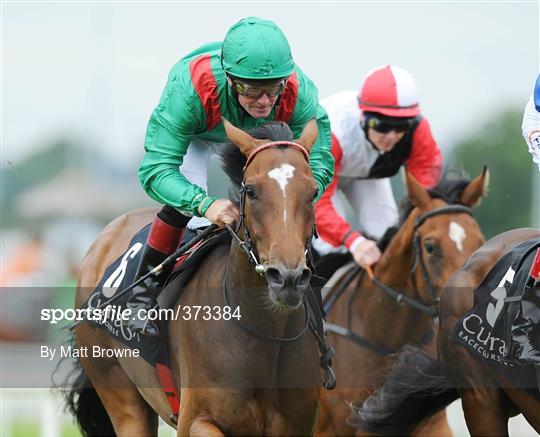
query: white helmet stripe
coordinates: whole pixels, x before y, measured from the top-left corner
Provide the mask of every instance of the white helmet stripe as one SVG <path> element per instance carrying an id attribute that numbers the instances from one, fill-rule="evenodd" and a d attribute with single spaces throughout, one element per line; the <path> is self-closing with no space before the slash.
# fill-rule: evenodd
<path id="1" fill-rule="evenodd" d="M 418 104 L 418 93 L 417 89 L 416 84 L 412 76 L 405 70 L 399 67 L 391 66 L 391 70 L 393 75 L 396 82 L 396 86 L 397 98 L 398 106 L 403 107 L 407 107 L 412 106 Z"/>

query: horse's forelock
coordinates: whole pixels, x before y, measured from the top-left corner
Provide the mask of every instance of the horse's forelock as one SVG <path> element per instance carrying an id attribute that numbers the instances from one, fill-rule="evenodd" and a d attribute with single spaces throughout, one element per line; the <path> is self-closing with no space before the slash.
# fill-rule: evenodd
<path id="1" fill-rule="evenodd" d="M 229 197 L 236 203 L 238 203 L 238 194 L 243 176 L 243 168 L 246 162 L 246 158 L 235 144 L 228 142 L 222 148 L 220 153 L 223 170 L 230 179 L 232 183 L 229 190 Z M 256 139 L 268 139 L 274 141 L 293 141 L 293 133 L 287 124 L 283 122 L 267 122 L 246 132 Z"/>

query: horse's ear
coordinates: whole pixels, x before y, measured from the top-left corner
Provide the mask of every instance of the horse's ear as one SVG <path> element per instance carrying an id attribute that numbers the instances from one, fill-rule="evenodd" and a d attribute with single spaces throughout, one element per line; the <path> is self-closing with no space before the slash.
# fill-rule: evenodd
<path id="1" fill-rule="evenodd" d="M 309 152 L 317 139 L 318 135 L 318 129 L 316 119 L 313 118 L 306 124 L 299 139 L 295 141 L 301 145 Z"/>
<path id="2" fill-rule="evenodd" d="M 430 195 L 427 191 L 414 177 L 408 170 L 405 170 L 405 184 L 408 192 L 408 196 L 411 201 L 414 205 L 420 209 L 426 209 L 428 206 L 431 199 Z"/>
<path id="3" fill-rule="evenodd" d="M 230 141 L 237 145 L 242 153 L 247 157 L 248 157 L 256 147 L 269 141 L 270 140 L 262 140 L 256 139 L 251 136 L 247 133 L 231 124 L 229 121 L 222 117 L 226 134 Z"/>
<path id="4" fill-rule="evenodd" d="M 484 167 L 482 173 L 469 183 L 465 188 L 460 196 L 460 201 L 465 205 L 472 207 L 479 205 L 482 197 L 486 196 L 487 194 L 489 182 L 489 172 L 486 165 Z"/>

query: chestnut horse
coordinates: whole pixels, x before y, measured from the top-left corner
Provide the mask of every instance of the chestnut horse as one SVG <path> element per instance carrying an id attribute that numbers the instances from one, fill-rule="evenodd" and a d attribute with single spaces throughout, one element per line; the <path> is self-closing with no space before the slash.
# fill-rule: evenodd
<path id="1" fill-rule="evenodd" d="M 470 257 L 460 270 L 450 278 L 442 294 L 439 306 L 440 328 L 438 335 L 438 361 L 416 348 L 408 347 L 397 356 L 397 363 L 381 390 L 366 400 L 362 406 L 353 409 L 354 416 L 351 421 L 364 430 L 378 434 L 405 434 L 415 428 L 419 422 L 447 405 L 460 396 L 467 426 L 472 436 L 508 436 L 508 418 L 521 413 L 535 430 L 540 434 L 540 402 L 531 393 L 517 387 L 497 368 L 476 358 L 461 345 L 451 340 L 454 328 L 473 305 L 474 292 L 497 261 L 513 247 L 527 240 L 540 238 L 539 229 L 524 228 L 505 232 L 489 240 Z M 530 389 L 537 390 L 536 381 L 531 381 Z"/>
<path id="2" fill-rule="evenodd" d="M 317 344 L 307 328 L 307 318 L 303 295 L 309 286 L 311 273 L 306 264 L 306 247 L 314 228 L 314 201 L 317 186 L 308 162 L 308 153 L 318 134 L 315 121 L 308 123 L 300 139 L 293 143 L 290 128 L 282 122 L 259 126 L 256 136 L 265 140 L 256 139 L 225 121 L 226 132 L 233 145 L 225 146 L 228 161 L 224 170 L 242 183 L 241 223 L 236 231 L 242 244 L 235 237 L 230 245 L 218 247 L 206 257 L 177 300 L 175 307 L 207 306 L 220 309 L 227 305 L 240 308 L 241 319 L 177 319 L 168 322 L 168 334 L 174 386 L 180 394 L 181 407 L 178 418 L 177 435 L 310 435 L 314 431 L 318 409 L 321 374 Z M 86 435 L 114 433 L 121 436 L 157 436 L 158 416 L 174 427 L 168 404 L 156 377 L 155 369 L 140 358 L 103 358 L 81 357 L 82 371 L 71 394 L 71 407 Z M 83 263 L 78 284 L 76 307 L 81 307 L 104 273 L 105 269 L 126 250 L 134 234 L 153 219 L 156 209 L 144 209 L 128 213 L 110 223 L 92 246 Z M 74 330 L 77 347 L 94 347 L 121 350 L 125 347 L 108 336 L 105 331 L 83 322 Z M 242 249 L 251 246 L 250 256 Z"/>
<path id="3" fill-rule="evenodd" d="M 443 179 L 436 189 L 427 191 L 407 172 L 406 181 L 409 205 L 405 208 L 400 227 L 390 241 L 373 271 L 378 280 L 397 291 L 391 296 L 365 274 L 358 272 L 347 288 L 341 287 L 346 275 L 334 285 L 328 294 L 327 301 L 340 289 L 343 293 L 330 310 L 327 317 L 332 334 L 328 338 L 336 351 L 334 367 L 338 384 L 332 392 L 322 393 L 321 404 L 321 414 L 318 425 L 318 435 L 354 435 L 357 430 L 347 424 L 346 420 L 350 413 L 348 402 L 365 399 L 375 390 L 385 373 L 381 370 L 384 366 L 386 355 L 397 351 L 407 343 L 427 342 L 434 337 L 434 309 L 439 294 L 448 278 L 485 239 L 469 208 L 477 204 L 487 189 L 488 173 L 486 169 L 473 181 Z M 443 412 L 437 417 L 418 434 L 449 435 L 450 431 Z M 339 327 L 354 333 L 356 342 L 345 335 L 338 335 Z M 421 307 L 415 309 L 410 303 Z M 396 299 L 403 303 L 397 304 Z"/>

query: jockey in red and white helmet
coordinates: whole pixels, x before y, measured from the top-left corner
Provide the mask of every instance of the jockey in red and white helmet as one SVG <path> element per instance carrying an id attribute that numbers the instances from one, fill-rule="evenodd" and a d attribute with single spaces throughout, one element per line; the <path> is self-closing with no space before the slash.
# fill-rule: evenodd
<path id="1" fill-rule="evenodd" d="M 316 220 L 319 237 L 312 244 L 319 255 L 348 250 L 358 264 L 364 267 L 376 263 L 381 255 L 376 243 L 355 229 L 344 219 L 342 198 L 336 195 L 341 190 L 357 214 L 360 229 L 371 238 L 379 239 L 388 227 L 397 224 L 398 212 L 389 178 L 397 173 L 403 164 L 424 187 L 430 188 L 436 185 L 440 178 L 442 162 L 441 153 L 432 135 L 428 121 L 421 116 L 417 88 L 413 78 L 406 70 L 388 65 L 372 71 L 365 77 L 359 94 L 353 91 L 341 92 L 321 101 L 330 118 L 332 133 L 332 154 L 335 160 L 335 171 L 333 179 L 316 206 Z"/>

